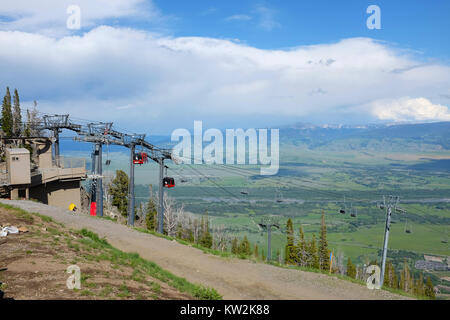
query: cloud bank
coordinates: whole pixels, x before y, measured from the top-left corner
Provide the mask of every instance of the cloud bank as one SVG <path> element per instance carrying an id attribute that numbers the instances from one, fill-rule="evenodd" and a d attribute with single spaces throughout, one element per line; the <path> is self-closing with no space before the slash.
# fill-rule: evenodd
<path id="1" fill-rule="evenodd" d="M 389 44 L 366 38 L 350 38 L 334 43 L 299 47 L 286 50 L 264 50 L 228 40 L 197 37 L 174 38 L 132 29 L 101 26 L 79 35 L 60 37 L 17 31 L 0 31 L 0 52 L 1 88 L 8 86 L 18 88 L 24 102 L 36 99 L 42 112 L 69 113 L 77 117 L 115 122 L 123 127 L 133 127 L 137 131 L 170 131 L 177 126 L 190 127 L 195 119 L 202 120 L 208 125 L 221 126 L 239 125 L 246 127 L 303 121 L 332 122 L 368 122 L 376 120 L 448 120 L 448 99 L 443 95 L 450 87 L 450 67 L 442 64 L 423 63 L 408 52 L 393 48 Z"/>
<path id="2" fill-rule="evenodd" d="M 386 100 L 372 102 L 372 113 L 378 118 L 382 120 L 407 121 L 418 121 L 437 120 L 450 121 L 450 111 L 448 107 L 433 103 L 427 99 L 423 98 L 417 98 L 413 99 L 406 97 L 395 100 L 385 101 Z"/>
<path id="3" fill-rule="evenodd" d="M 77 5 L 81 11 L 81 28 L 87 30 L 108 19 L 119 19 L 126 18 L 154 20 L 159 20 L 162 16 L 158 9 L 153 5 L 152 1 L 140 0 L 41 0 L 2 0 L 0 8 L 0 30 L 6 30 L 23 31 L 44 34 L 54 36 L 68 35 L 71 31 L 66 28 L 66 23 L 69 16 L 67 12 L 67 8 L 72 5 Z"/>

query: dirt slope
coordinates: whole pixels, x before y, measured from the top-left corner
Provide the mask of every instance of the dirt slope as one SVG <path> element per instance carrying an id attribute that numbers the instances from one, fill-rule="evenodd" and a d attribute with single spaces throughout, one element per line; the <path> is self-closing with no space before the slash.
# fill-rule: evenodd
<path id="1" fill-rule="evenodd" d="M 197 249 L 140 232 L 104 219 L 94 218 L 89 216 L 73 214 L 66 210 L 29 201 L 0 200 L 1 202 L 19 207 L 25 210 L 49 216 L 55 220 L 75 229 L 87 228 L 92 231 L 107 239 L 109 243 L 121 250 L 129 252 L 137 252 L 144 258 L 153 261 L 167 270 L 192 282 L 215 288 L 226 299 L 374 299 L 406 299 L 403 297 L 379 290 L 370 290 L 363 286 L 322 274 L 284 269 L 265 264 L 236 259 L 226 259 L 207 254 Z"/>
<path id="2" fill-rule="evenodd" d="M 11 210 L 0 207 L 0 225 L 6 224 L 20 227 L 23 232 L 16 234 L 10 234 L 5 238 L 0 238 L 0 275 L 1 289 L 5 294 L 3 298 L 19 300 L 26 299 L 38 300 L 71 299 L 137 299 L 141 300 L 192 299 L 191 295 L 181 292 L 165 281 L 161 281 L 142 269 L 138 261 L 134 261 L 134 268 L 130 267 L 130 262 L 123 257 L 112 260 L 112 249 L 108 247 L 98 247 L 91 241 L 78 241 L 87 239 L 78 233 L 57 223 L 32 214 L 24 215 Z M 81 285 L 80 290 L 71 290 L 67 288 L 66 283 L 68 276 L 67 267 L 74 264 L 81 268 Z"/>

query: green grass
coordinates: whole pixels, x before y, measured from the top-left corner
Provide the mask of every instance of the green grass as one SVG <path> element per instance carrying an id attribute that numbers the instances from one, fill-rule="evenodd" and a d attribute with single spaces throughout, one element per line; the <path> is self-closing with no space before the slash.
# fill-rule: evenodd
<path id="1" fill-rule="evenodd" d="M 185 292 L 200 300 L 217 300 L 222 298 L 214 288 L 208 288 L 188 282 L 186 279 L 176 276 L 160 267 L 154 263 L 142 258 L 136 253 L 125 253 L 111 246 L 106 240 L 101 238 L 96 234 L 86 229 L 82 229 L 78 233 L 85 238 L 81 239 L 83 244 L 87 244 L 98 249 L 103 249 L 103 253 L 100 257 L 100 259 L 110 261 L 118 265 L 127 266 L 141 270 L 148 275 L 164 282 L 182 292 Z"/>
<path id="2" fill-rule="evenodd" d="M 10 210 L 12 212 L 17 216 L 22 219 L 26 220 L 27 222 L 32 223 L 34 222 L 34 217 L 32 216 L 38 216 L 43 221 L 49 223 L 54 223 L 61 226 L 65 226 L 61 223 L 57 222 L 50 217 L 34 212 L 29 212 L 20 208 L 10 205 L 2 203 L 0 203 L 0 207 L 6 209 Z"/>
<path id="3" fill-rule="evenodd" d="M 29 213 L 29 212 L 19 208 L 6 204 L 0 203 L 0 207 L 6 209 L 10 210 L 12 212 L 17 216 L 22 219 L 26 220 L 27 222 L 32 223 L 34 222 L 33 214 Z M 38 215 L 37 212 L 36 215 Z"/>

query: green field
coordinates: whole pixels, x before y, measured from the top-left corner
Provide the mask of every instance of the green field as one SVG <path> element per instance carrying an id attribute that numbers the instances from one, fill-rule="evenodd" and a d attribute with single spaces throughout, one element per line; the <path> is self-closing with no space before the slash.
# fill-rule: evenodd
<path id="1" fill-rule="evenodd" d="M 450 255 L 449 243 L 443 243 L 448 237 L 450 229 L 450 177 L 447 171 L 434 171 L 411 169 L 414 165 L 425 163 L 429 160 L 385 160 L 393 158 L 417 159 L 437 156 L 434 154 L 406 154 L 368 156 L 364 153 L 352 152 L 348 155 L 325 152 L 308 152 L 284 146 L 280 158 L 286 159 L 284 152 L 294 154 L 303 162 L 283 162 L 278 175 L 274 177 L 260 177 L 256 167 L 235 167 L 182 165 L 169 172 L 179 181 L 183 176 L 187 181 L 168 193 L 183 203 L 187 211 L 202 215 L 207 211 L 213 225 L 225 225 L 230 234 L 240 237 L 247 235 L 251 241 L 265 247 L 266 235 L 261 233 L 255 224 L 268 215 L 277 215 L 280 224 L 284 226 L 288 217 L 292 218 L 296 231 L 303 224 L 307 238 L 318 232 L 320 222 L 320 213 L 324 210 L 329 231 L 330 246 L 336 251 L 342 251 L 345 255 L 362 262 L 364 257 L 376 255 L 383 244 L 385 213 L 376 206 L 384 194 L 394 194 L 400 196 L 400 206 L 407 210 L 406 214 L 394 214 L 389 248 L 427 254 Z M 282 229 L 273 233 L 273 250 L 284 247 L 285 236 Z M 349 211 L 351 207 L 357 210 L 357 218 L 339 214 L 338 209 L 345 205 Z M 145 201 L 149 191 L 146 186 L 140 186 L 139 196 Z M 276 202 L 277 194 L 281 194 L 282 202 Z M 405 233 L 405 228 L 412 229 L 412 234 Z M 308 158 L 302 158 L 301 153 L 308 153 Z M 365 162 L 365 157 L 372 159 L 370 163 Z M 241 191 L 249 192 L 244 196 Z"/>

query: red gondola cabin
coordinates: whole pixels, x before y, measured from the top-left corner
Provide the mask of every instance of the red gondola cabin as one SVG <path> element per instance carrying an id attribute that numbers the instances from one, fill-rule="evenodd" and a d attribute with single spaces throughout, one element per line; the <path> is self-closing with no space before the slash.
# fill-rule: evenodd
<path id="1" fill-rule="evenodd" d="M 171 188 L 175 187 L 175 182 L 174 178 L 169 177 L 165 177 L 164 179 L 163 177 L 163 186 L 167 188 Z"/>
<path id="2" fill-rule="evenodd" d="M 134 154 L 133 163 L 136 164 L 143 164 L 147 162 L 148 160 L 148 158 L 147 153 L 143 152 L 139 152 L 141 153 L 136 153 Z"/>

